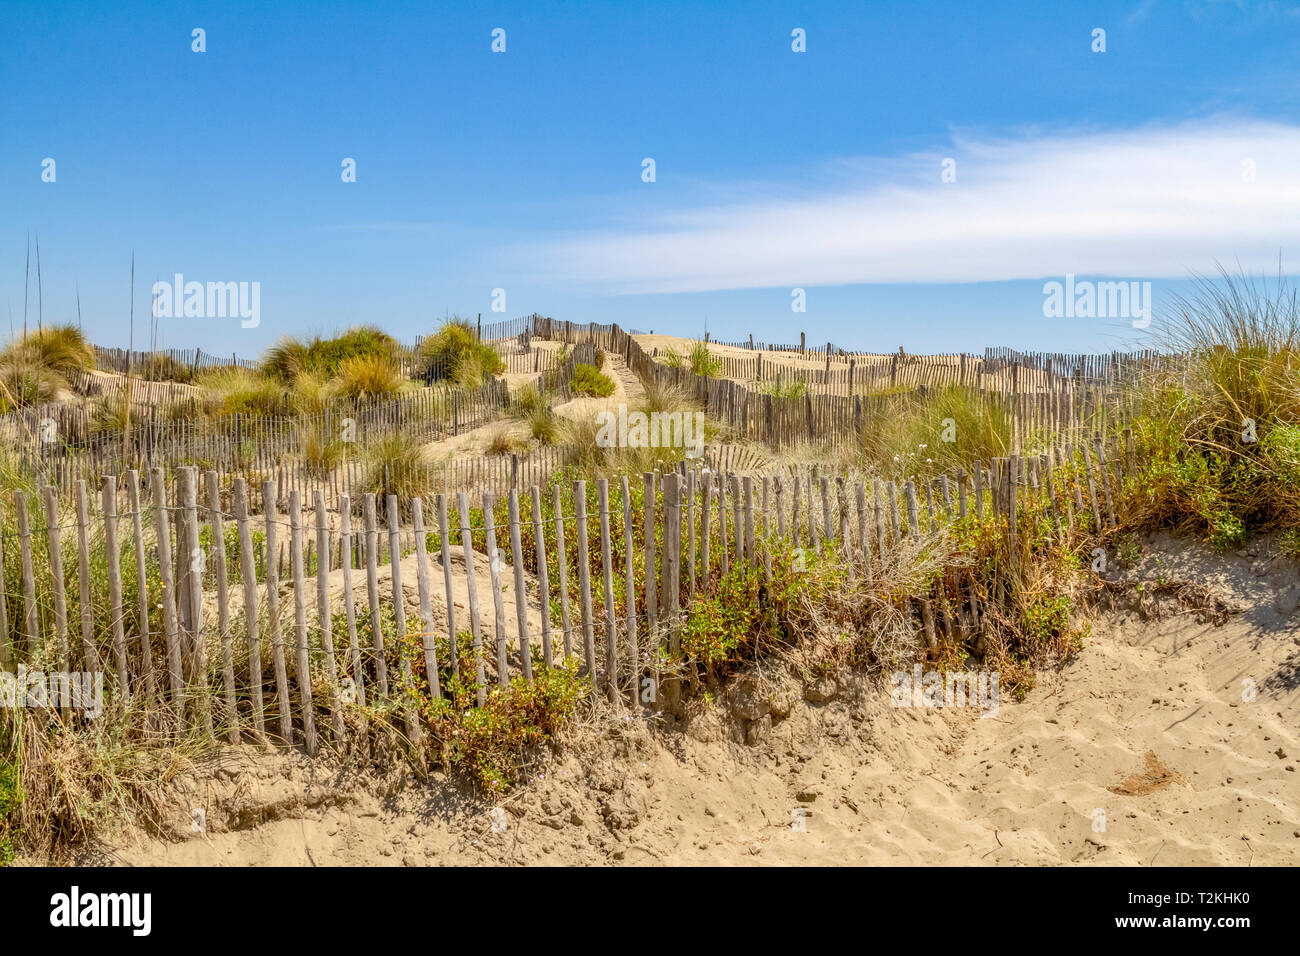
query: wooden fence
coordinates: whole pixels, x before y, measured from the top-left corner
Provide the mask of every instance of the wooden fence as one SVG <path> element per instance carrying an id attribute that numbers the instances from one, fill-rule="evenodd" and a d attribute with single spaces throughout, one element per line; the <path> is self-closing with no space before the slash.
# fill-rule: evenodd
<path id="1" fill-rule="evenodd" d="M 1149 353 L 1113 353 L 1109 355 L 1073 355 L 1037 353 L 1012 353 L 1007 350 L 991 350 L 982 357 L 964 353 L 916 355 L 903 354 L 832 356 L 827 354 L 820 368 L 807 362 L 797 364 L 760 352 L 745 357 L 713 351 L 710 358 L 721 365 L 718 377 L 748 384 L 752 390 L 782 394 L 793 390 L 848 398 L 889 390 L 958 386 L 1006 395 L 1059 391 L 1066 386 L 1113 387 L 1133 382 L 1143 371 L 1174 366 L 1178 357 Z M 655 348 L 651 356 L 667 365 L 667 356 Z"/>
<path id="2" fill-rule="evenodd" d="M 288 492 L 287 510 L 274 480 L 252 488 L 240 477 L 183 468 L 168 481 L 162 470 L 104 478 L 96 490 L 78 481 L 73 511 L 60 510 L 56 488 L 47 486 L 37 504 L 18 492 L 0 515 L 0 668 L 103 673 L 110 707 L 146 735 L 195 731 L 229 740 L 274 738 L 314 753 L 345 735 L 344 711 L 355 703 L 390 708 L 413 741 L 423 734 L 407 688 L 437 700 L 448 680 L 461 675 L 483 703 L 490 688 L 574 657 L 610 701 L 653 708 L 672 695 L 675 676 L 661 673 L 661 650 L 678 661 L 683 610 L 715 589 L 728 568 L 750 564 L 771 581 L 774 555 L 834 553 L 865 586 L 905 543 L 940 533 L 957 520 L 995 521 L 1014 561 L 1036 523 L 1051 522 L 1056 536 L 1069 542 L 1114 526 L 1125 474 L 1134 475 L 1133 448 L 1129 441 L 1059 446 L 1027 459 L 1015 456 L 923 478 L 819 474 L 803 467 L 772 474 L 728 473 L 695 468 L 509 491 L 504 500 L 445 494 L 433 498 Z M 973 592 L 956 603 L 925 593 L 915 601 L 916 626 L 934 650 L 936 628 L 977 634 L 981 626 L 981 601 Z M 469 641 L 473 673 L 459 674 L 459 645 Z"/>
<path id="3" fill-rule="evenodd" d="M 103 427 L 93 406 L 60 403 L 24 408 L 0 417 L 0 435 L 10 442 L 22 469 L 55 486 L 66 497 L 79 479 L 94 483 L 103 475 L 192 463 L 243 474 L 250 481 L 276 476 L 280 485 L 306 493 L 319 487 L 328 494 L 351 493 L 373 482 L 373 465 L 361 449 L 395 435 L 422 442 L 440 441 L 497 420 L 511 402 L 505 381 L 497 378 L 478 389 L 439 388 L 417 389 L 395 397 L 299 415 L 202 415 L 195 398 L 182 398 L 165 408 L 145 406 L 134 415 L 129 433 Z M 410 467 L 392 480 L 442 492 L 466 489 L 498 491 L 517 486 L 520 478 L 543 481 L 567 459 L 559 449 L 543 447 L 523 455 L 462 457 Z M 595 361 L 594 346 L 582 343 L 569 350 L 533 350 L 539 382 L 550 402 L 569 400 L 575 364 Z"/>
<path id="4" fill-rule="evenodd" d="M 616 325 L 582 325 L 539 318 L 536 335 L 569 343 L 588 343 L 622 356 L 630 369 L 644 380 L 674 386 L 684 391 L 705 413 L 706 418 L 730 428 L 733 440 L 757 441 L 777 450 L 810 442 L 832 446 L 854 441 L 873 422 L 892 415 L 913 397 L 936 384 L 919 374 L 908 381 L 909 388 L 895 392 L 847 396 L 807 393 L 799 397 L 783 397 L 761 393 L 737 381 L 695 374 L 686 366 L 666 366 Z M 985 392 L 984 401 L 1003 410 L 1011 420 L 1013 450 L 1023 452 L 1046 435 L 1068 436 L 1072 439 L 1096 438 L 1129 415 L 1126 390 L 1075 378 L 1056 379 L 1050 388 L 1022 389 L 1020 374 L 1012 373 L 1007 388 Z"/>

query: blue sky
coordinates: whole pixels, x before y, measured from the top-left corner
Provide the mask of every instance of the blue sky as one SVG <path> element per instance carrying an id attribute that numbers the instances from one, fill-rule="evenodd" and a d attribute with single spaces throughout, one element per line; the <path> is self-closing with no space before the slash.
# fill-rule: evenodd
<path id="1" fill-rule="evenodd" d="M 261 282 L 261 324 L 246 330 L 234 319 L 160 319 L 162 343 L 251 356 L 284 333 L 327 332 L 367 320 L 409 340 L 449 311 L 498 319 L 532 312 L 678 334 L 791 341 L 799 335 L 866 350 L 971 351 L 992 345 L 1064 350 L 1102 350 L 1141 342 L 1127 319 L 1043 317 L 1043 282 L 1064 277 L 1152 281 L 1157 310 L 1191 273 L 1213 272 L 1216 262 L 1272 272 L 1295 261 L 1300 225 L 1300 14 L 1297 4 L 1152 0 L 1117 3 L 352 3 L 70 4 L 5 0 L 0 12 L 0 303 L 21 327 L 27 231 L 40 236 L 45 321 L 75 320 L 78 287 L 85 327 L 98 342 L 127 344 L 130 254 L 136 254 L 136 343 L 146 338 L 153 279 Z M 357 160 L 357 182 L 340 181 L 343 158 Z M 794 287 L 806 289 L 807 312 L 790 311 Z M 192 28 L 205 29 L 207 52 L 191 52 Z M 491 30 L 506 30 L 506 53 L 491 52 Z M 806 30 L 807 53 L 791 51 L 793 28 Z M 943 159 L 956 159 L 956 182 L 940 181 Z M 505 316 L 491 313 L 495 288 L 506 290 Z M 1093 29 L 1106 30 L 1106 53 L 1091 51 Z M 41 181 L 44 158 L 56 160 L 56 182 Z M 656 182 L 642 182 L 643 158 L 655 160 Z M 35 262 L 27 310 L 35 322 Z"/>

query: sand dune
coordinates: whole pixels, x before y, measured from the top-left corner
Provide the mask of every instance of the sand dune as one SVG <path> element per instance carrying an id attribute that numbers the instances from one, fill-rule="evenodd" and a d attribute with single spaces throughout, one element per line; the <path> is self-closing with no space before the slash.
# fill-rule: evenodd
<path id="1" fill-rule="evenodd" d="M 973 711 L 893 708 L 880 681 L 841 688 L 830 701 L 809 701 L 794 679 L 782 676 L 756 692 L 750 680 L 737 683 L 683 734 L 651 734 L 637 719 L 579 734 L 571 749 L 548 765 L 493 818 L 493 805 L 470 798 L 444 780 L 416 786 L 378 782 L 291 757 L 242 752 L 222 756 L 220 771 L 189 782 L 190 793 L 176 795 L 176 839 L 126 837 L 94 854 L 124 864 L 742 864 L 908 864 L 1293 865 L 1300 861 L 1300 742 L 1296 729 L 1300 706 L 1300 594 L 1294 562 L 1272 557 L 1265 545 L 1226 558 L 1168 539 L 1155 542 L 1137 568 L 1108 576 L 1132 586 L 1097 611 L 1087 648 L 1064 670 L 1044 675 L 1022 703 L 1003 697 L 997 716 L 980 719 Z M 1220 610 L 1199 612 L 1170 597 L 1171 581 L 1211 586 Z M 760 698 L 776 720 L 748 746 L 735 715 L 753 714 Z M 207 805 L 209 833 L 186 833 L 192 801 Z"/>

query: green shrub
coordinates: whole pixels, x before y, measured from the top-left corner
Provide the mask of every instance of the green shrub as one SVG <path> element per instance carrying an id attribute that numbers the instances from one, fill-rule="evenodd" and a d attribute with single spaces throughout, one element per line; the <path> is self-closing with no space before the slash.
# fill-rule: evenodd
<path id="1" fill-rule="evenodd" d="M 597 370 L 594 366 L 576 362 L 572 384 L 573 393 L 597 397 L 607 397 L 615 392 L 615 385 L 614 381 Z"/>
<path id="2" fill-rule="evenodd" d="M 1300 341 L 1300 303 L 1285 278 L 1273 284 L 1223 272 L 1219 281 L 1198 280 L 1191 295 L 1177 298 L 1155 329 L 1162 350 L 1183 353 L 1183 363 L 1144 375 L 1131 398 L 1139 411 L 1132 428 L 1144 469 L 1128 491 L 1135 524 L 1200 532 L 1217 548 L 1238 547 L 1250 532 L 1300 527 Z"/>
<path id="3" fill-rule="evenodd" d="M 457 317 L 446 322 L 432 335 L 421 340 L 416 355 L 418 372 L 421 378 L 444 380 L 462 387 L 477 388 L 505 370 L 504 363 L 495 349 L 479 340 L 475 331 L 466 320 Z"/>
<path id="4" fill-rule="evenodd" d="M 13 837 L 17 829 L 17 812 L 22 799 L 18 766 L 0 756 L 0 866 L 6 866 L 14 861 L 16 854 Z"/>

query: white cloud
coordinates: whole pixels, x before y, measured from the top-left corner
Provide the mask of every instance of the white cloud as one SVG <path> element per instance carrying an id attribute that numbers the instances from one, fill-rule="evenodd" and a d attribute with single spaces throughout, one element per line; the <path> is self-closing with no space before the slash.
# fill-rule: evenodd
<path id="1" fill-rule="evenodd" d="M 1067 273 L 1144 278 L 1183 278 L 1191 271 L 1211 271 L 1216 260 L 1255 269 L 1276 269 L 1279 252 L 1287 260 L 1300 239 L 1300 126 L 1221 118 L 1175 125 L 1102 132 L 1041 135 L 1014 139 L 963 139 L 935 153 L 839 164 L 811 191 L 804 175 L 788 186 L 720 184 L 728 200 L 656 210 L 612 228 L 531 244 L 520 250 L 531 272 L 613 293 L 672 292 L 890 282 L 974 282 L 1059 276 Z M 957 159 L 957 182 L 940 182 L 940 163 L 946 155 Z M 1243 182 L 1244 161 L 1254 160 L 1256 182 Z"/>

